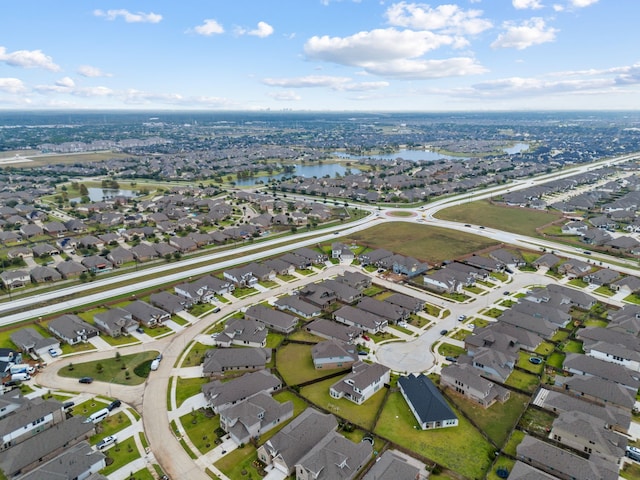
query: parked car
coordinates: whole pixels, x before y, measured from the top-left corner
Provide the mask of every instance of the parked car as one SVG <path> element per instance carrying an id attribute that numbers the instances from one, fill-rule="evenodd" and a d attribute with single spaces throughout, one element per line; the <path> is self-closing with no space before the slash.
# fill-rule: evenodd
<path id="1" fill-rule="evenodd" d="M 467 318 L 466 315 L 461 315 L 459 316 L 458 317 L 458 321 L 462 322 L 463 321 Z"/>
<path id="2" fill-rule="evenodd" d="M 364 356 L 368 355 L 368 352 L 366 351 L 358 351 L 357 353 L 359 354 L 357 355 Z"/>
<path id="3" fill-rule="evenodd" d="M 117 399 L 113 401 L 108 405 L 108 407 L 109 411 L 113 411 L 112 410 L 121 406 L 121 401 Z"/>
<path id="4" fill-rule="evenodd" d="M 88 384 L 92 383 L 93 382 L 93 378 L 91 377 L 82 377 L 79 379 L 79 383 Z"/>
<path id="5" fill-rule="evenodd" d="M 71 401 L 68 401 L 63 403 L 63 408 L 66 410 L 71 408 L 75 406 L 75 402 Z"/>
<path id="6" fill-rule="evenodd" d="M 445 359 L 446 360 L 450 362 L 455 363 L 457 362 L 457 358 L 455 357 L 450 356 L 446 356 Z"/>
<path id="7" fill-rule="evenodd" d="M 96 446 L 99 449 L 103 449 L 115 443 L 117 439 L 117 435 L 111 435 L 106 437 L 97 443 Z"/>
<path id="8" fill-rule="evenodd" d="M 51 357 L 55 357 L 59 356 L 59 352 L 54 348 L 50 348 L 48 351 L 48 352 Z"/>
<path id="9" fill-rule="evenodd" d="M 136 330 L 137 333 L 143 334 L 145 333 L 143 328 L 141 327 L 137 327 Z"/>
<path id="10" fill-rule="evenodd" d="M 362 335 L 362 337 L 365 341 L 369 341 L 371 340 L 369 336 L 365 335 Z"/>
<path id="11" fill-rule="evenodd" d="M 448 330 L 446 329 L 444 329 L 440 331 L 440 335 L 446 335 L 448 332 Z"/>
<path id="12" fill-rule="evenodd" d="M 510 291 L 504 291 L 503 294 L 504 295 L 506 296 L 510 295 Z"/>

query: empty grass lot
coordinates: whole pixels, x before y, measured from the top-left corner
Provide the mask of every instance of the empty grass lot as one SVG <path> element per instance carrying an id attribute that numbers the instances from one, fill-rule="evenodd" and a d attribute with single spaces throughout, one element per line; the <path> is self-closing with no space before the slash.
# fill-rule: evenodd
<path id="1" fill-rule="evenodd" d="M 474 402 L 472 402 L 458 395 L 451 395 L 451 399 L 460 410 L 464 411 L 466 415 L 470 418 L 500 447 L 505 444 L 509 435 L 516 424 L 520 416 L 525 410 L 529 398 L 522 394 L 511 392 L 510 397 L 504 404 L 497 402 L 490 407 L 486 409 Z"/>
<path id="2" fill-rule="evenodd" d="M 211 380 L 207 378 L 186 378 L 178 377 L 176 387 L 176 407 L 179 408 L 185 400 L 200 393 L 202 385 L 207 383 Z"/>
<path id="3" fill-rule="evenodd" d="M 383 248 L 404 255 L 432 262 L 438 262 L 459 257 L 497 244 L 496 242 L 472 234 L 430 226 L 398 222 L 379 225 L 351 235 L 345 242 L 352 241 L 363 243 L 373 248 Z"/>
<path id="4" fill-rule="evenodd" d="M 315 370 L 311 356 L 311 345 L 289 344 L 278 349 L 276 353 L 277 357 L 277 367 L 279 372 L 287 385 L 296 385 L 311 380 L 321 378 L 327 375 L 343 369 L 321 370 Z"/>
<path id="5" fill-rule="evenodd" d="M 538 236 L 536 228 L 546 225 L 562 217 L 560 213 L 551 213 L 535 210 L 531 210 L 518 207 L 510 207 L 494 205 L 487 201 L 475 201 L 442 210 L 436 214 L 436 218 L 447 220 L 486 226 L 508 231 L 519 234 L 531 236 Z"/>
<path id="6" fill-rule="evenodd" d="M 91 377 L 98 381 L 127 385 L 137 385 L 143 383 L 148 376 L 150 362 L 160 353 L 156 351 L 146 351 L 137 354 L 125 355 L 118 358 L 114 357 L 91 362 L 79 363 L 73 363 L 73 368 L 71 371 L 68 366 L 60 369 L 58 373 L 61 376 L 70 378 Z M 101 365 L 102 369 L 98 369 Z"/>
<path id="7" fill-rule="evenodd" d="M 361 405 L 358 405 L 346 399 L 336 399 L 331 397 L 329 393 L 330 386 L 345 377 L 336 377 L 302 388 L 300 393 L 312 403 L 333 412 L 354 424 L 362 427 L 366 429 L 372 429 L 376 415 L 384 400 L 385 394 L 387 390 L 383 388 Z"/>
<path id="8" fill-rule="evenodd" d="M 490 460 L 493 456 L 493 450 L 490 444 L 462 415 L 458 414 L 459 426 L 425 431 L 415 428 L 417 424 L 414 416 L 400 392 L 390 394 L 374 431 L 377 434 L 430 459 L 468 478 L 483 478 L 490 464 Z"/>

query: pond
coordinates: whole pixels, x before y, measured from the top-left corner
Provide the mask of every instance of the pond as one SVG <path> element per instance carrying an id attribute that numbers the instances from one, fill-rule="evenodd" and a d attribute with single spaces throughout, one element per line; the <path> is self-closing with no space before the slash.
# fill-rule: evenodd
<path id="1" fill-rule="evenodd" d="M 93 187 L 88 187 L 88 196 L 92 202 L 98 202 L 113 198 L 119 196 L 123 196 L 128 198 L 132 198 L 136 196 L 134 190 L 122 189 L 116 189 Z M 81 203 L 81 196 L 76 198 L 70 198 L 70 201 Z"/>
<path id="2" fill-rule="evenodd" d="M 261 181 L 268 184 L 271 179 L 279 180 L 285 177 L 299 176 L 308 178 L 315 177 L 320 178 L 329 175 L 332 179 L 336 174 L 343 175 L 349 171 L 354 174 L 360 173 L 359 169 L 347 166 L 337 163 L 321 163 L 323 164 L 303 165 L 299 164 L 295 165 L 295 171 L 291 173 L 282 173 L 271 175 L 267 175 L 259 176 L 248 179 L 236 180 L 236 185 L 241 186 L 252 186 Z"/>
<path id="3" fill-rule="evenodd" d="M 516 144 L 508 148 L 504 148 L 503 151 L 509 154 L 515 154 L 523 152 L 528 150 L 530 146 L 528 143 L 516 143 Z"/>

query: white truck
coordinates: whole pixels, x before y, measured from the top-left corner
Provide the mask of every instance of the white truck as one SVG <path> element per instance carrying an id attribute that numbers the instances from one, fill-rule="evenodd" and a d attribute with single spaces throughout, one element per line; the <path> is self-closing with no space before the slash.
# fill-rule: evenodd
<path id="1" fill-rule="evenodd" d="M 13 374 L 25 373 L 32 374 L 35 372 L 35 368 L 27 364 L 15 364 L 10 367 L 10 373 Z"/>
<path id="2" fill-rule="evenodd" d="M 21 373 L 15 373 L 11 375 L 11 381 L 25 381 L 30 379 L 31 378 L 29 374 L 25 372 Z"/>

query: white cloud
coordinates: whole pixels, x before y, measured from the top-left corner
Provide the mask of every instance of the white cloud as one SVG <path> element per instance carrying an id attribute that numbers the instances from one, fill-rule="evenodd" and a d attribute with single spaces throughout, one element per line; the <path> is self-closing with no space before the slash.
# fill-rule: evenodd
<path id="1" fill-rule="evenodd" d="M 598 0 L 569 0 L 570 5 L 576 8 L 583 8 L 594 4 L 598 2 Z"/>
<path id="2" fill-rule="evenodd" d="M 492 48 L 514 48 L 521 50 L 535 45 L 554 41 L 557 30 L 547 26 L 542 18 L 538 17 L 534 17 L 529 20 L 526 20 L 519 25 L 517 25 L 512 22 L 505 22 L 503 25 L 506 31 L 498 36 L 498 37 L 491 45 Z"/>
<path id="3" fill-rule="evenodd" d="M 453 37 L 425 31 L 399 30 L 392 28 L 362 32 L 346 37 L 315 36 L 309 39 L 304 46 L 304 50 L 309 58 L 331 62 L 345 65 L 366 67 L 366 65 L 375 64 L 406 58 L 414 58 L 419 57 L 430 51 L 445 45 L 451 45 L 455 41 Z"/>
<path id="4" fill-rule="evenodd" d="M 303 98 L 295 92 L 290 90 L 285 91 L 268 92 L 267 95 L 275 100 L 280 101 L 299 101 Z"/>
<path id="5" fill-rule="evenodd" d="M 0 47 L 0 61 L 12 66 L 27 68 L 42 68 L 51 71 L 60 71 L 61 69 L 58 65 L 54 63 L 51 57 L 46 55 L 40 50 L 34 50 L 30 51 L 26 50 L 20 50 L 9 53 L 8 54 L 5 47 Z"/>
<path id="6" fill-rule="evenodd" d="M 513 7 L 517 9 L 538 9 L 543 8 L 543 6 L 540 2 L 540 0 L 512 0 Z"/>
<path id="7" fill-rule="evenodd" d="M 368 73 L 384 76 L 401 78 L 406 79 L 429 79 L 460 76 L 474 75 L 488 72 L 487 69 L 473 59 L 468 57 L 454 57 L 446 59 L 419 60 L 403 59 L 376 65 L 370 65 L 367 69 Z"/>
<path id="8" fill-rule="evenodd" d="M 16 94 L 24 92 L 27 90 L 24 84 L 20 79 L 14 78 L 0 78 L 0 91 L 7 92 L 7 93 Z"/>
<path id="9" fill-rule="evenodd" d="M 274 31 L 273 27 L 265 22 L 261 21 L 257 23 L 257 28 L 247 32 L 248 35 L 255 36 L 263 38 L 270 36 Z"/>
<path id="10" fill-rule="evenodd" d="M 99 68 L 87 65 L 83 65 L 78 68 L 77 73 L 85 77 L 111 77 L 112 75 L 104 72 Z"/>
<path id="11" fill-rule="evenodd" d="M 120 17 L 127 23 L 159 23 L 163 18 L 161 14 L 138 12 L 134 13 L 127 11 L 129 10 L 121 9 L 109 10 L 105 11 L 97 9 L 93 12 L 95 16 L 105 18 L 110 21 L 114 21 Z"/>
<path id="12" fill-rule="evenodd" d="M 488 20 L 480 18 L 483 12 L 479 10 L 462 10 L 458 5 L 440 5 L 433 9 L 429 5 L 404 2 L 400 2 L 389 7 L 385 13 L 389 23 L 394 26 L 410 28 L 416 30 L 439 30 L 445 33 L 454 33 L 462 35 L 475 35 L 492 27 L 492 23 Z"/>
<path id="13" fill-rule="evenodd" d="M 389 83 L 385 81 L 371 82 L 353 82 L 349 77 L 325 76 L 319 75 L 313 76 L 298 77 L 290 78 L 266 78 L 261 81 L 266 85 L 287 88 L 329 88 L 336 91 L 362 91 L 375 90 L 387 87 Z"/>
<path id="14" fill-rule="evenodd" d="M 215 34 L 221 34 L 225 31 L 222 25 L 218 23 L 215 19 L 205 19 L 203 24 L 188 30 L 188 32 L 193 32 L 200 35 L 207 36 L 211 36 Z"/>

